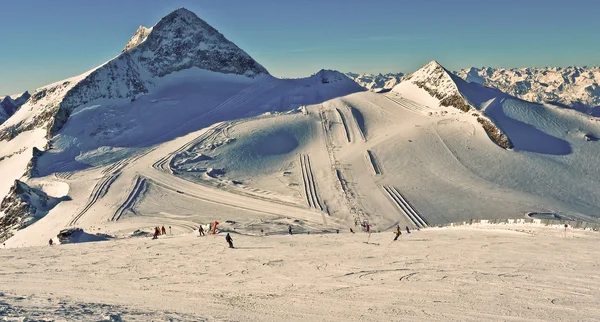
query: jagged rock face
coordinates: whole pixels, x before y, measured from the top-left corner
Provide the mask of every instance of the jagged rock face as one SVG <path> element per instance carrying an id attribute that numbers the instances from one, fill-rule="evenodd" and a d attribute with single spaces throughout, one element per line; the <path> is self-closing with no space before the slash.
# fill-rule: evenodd
<path id="1" fill-rule="evenodd" d="M 144 41 L 145 41 L 148 36 L 152 30 L 152 28 L 147 28 L 143 26 L 139 26 L 136 32 L 129 41 L 125 47 L 122 51 L 123 52 L 124 52 L 133 48 L 137 46 Z"/>
<path id="2" fill-rule="evenodd" d="M 137 59 L 150 70 L 153 75 L 162 76 L 178 70 L 196 67 L 216 72 L 237 74 L 251 76 L 268 73 L 265 68 L 252 59 L 249 55 L 227 39 L 215 29 L 191 12 L 182 8 L 166 16 L 155 25 L 145 41 L 134 49 Z"/>
<path id="3" fill-rule="evenodd" d="M 449 72 L 436 61 L 432 61 L 424 66 L 420 69 L 412 74 L 406 77 L 406 80 L 409 80 L 432 95 L 440 100 L 442 100 L 448 96 L 459 93 L 456 85 L 451 77 Z"/>
<path id="4" fill-rule="evenodd" d="M 456 82 L 461 80 L 455 76 L 435 61 L 432 61 L 420 69 L 405 78 L 405 81 L 409 81 L 427 92 L 433 97 L 437 98 L 440 102 L 440 106 L 447 106 L 454 107 L 464 112 L 468 112 L 471 108 L 470 104 L 464 99 L 457 86 Z"/>
<path id="5" fill-rule="evenodd" d="M 98 99 L 133 98 L 140 94 L 147 93 L 154 84 L 155 79 L 177 71 L 194 67 L 217 72 L 243 75 L 253 77 L 259 74 L 268 74 L 267 70 L 255 61 L 246 53 L 193 13 L 183 8 L 175 11 L 163 18 L 151 29 L 140 28 L 125 48 L 130 48 L 116 58 L 101 66 L 83 75 L 39 89 L 31 97 L 28 108 L 36 110 L 36 114 L 24 122 L 10 125 L 0 130 L 0 139 L 10 139 L 22 132 L 44 126 L 47 130 L 49 139 L 60 130 L 76 107 Z"/>
<path id="6" fill-rule="evenodd" d="M 390 90 L 404 79 L 405 75 L 403 73 L 373 74 L 366 74 L 346 73 L 345 75 L 351 78 L 358 84 L 364 88 L 370 91 L 375 92 L 385 92 Z"/>
<path id="7" fill-rule="evenodd" d="M 52 205 L 55 198 L 50 197 L 41 190 L 31 188 L 26 184 L 16 179 L 15 182 L 9 193 L 0 204 L 0 211 L 5 214 L 0 217 L 0 241 L 3 241 L 11 237 L 15 231 L 24 228 L 43 216 Z"/>
<path id="8" fill-rule="evenodd" d="M 519 68 L 509 69 L 484 67 L 482 68 L 472 68 L 456 71 L 457 75 L 469 82 L 474 82 L 496 88 L 508 94 L 531 102 L 540 103 L 547 101 L 553 101 L 571 106 L 582 104 L 588 107 L 595 107 L 600 106 L 600 67 L 577 67 Z"/>

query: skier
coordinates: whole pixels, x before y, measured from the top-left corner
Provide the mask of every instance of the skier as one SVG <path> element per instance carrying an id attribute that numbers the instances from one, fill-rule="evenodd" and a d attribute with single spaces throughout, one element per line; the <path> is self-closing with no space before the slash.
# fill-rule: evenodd
<path id="1" fill-rule="evenodd" d="M 204 230 L 202 226 L 203 225 L 200 225 L 199 230 L 199 236 L 205 236 Z"/>
<path id="2" fill-rule="evenodd" d="M 230 235 L 231 234 L 227 233 L 226 238 L 227 243 L 229 244 L 229 248 L 234 248 L 233 244 L 233 240 Z"/>
<path id="3" fill-rule="evenodd" d="M 410 234 L 410 230 L 408 226 L 406 226 L 407 235 L 408 234 Z"/>
<path id="4" fill-rule="evenodd" d="M 157 239 L 159 234 L 160 234 L 160 231 L 158 227 L 155 227 L 154 235 L 153 239 Z"/>
<path id="5" fill-rule="evenodd" d="M 49 241 L 49 246 L 52 246 L 53 245 L 53 241 L 51 238 Z"/>
<path id="6" fill-rule="evenodd" d="M 162 235 L 166 235 L 166 230 L 164 224 L 161 229 L 161 233 Z"/>
<path id="7" fill-rule="evenodd" d="M 396 241 L 401 234 L 401 232 L 399 228 L 399 226 L 395 231 L 395 236 L 394 241 Z"/>
<path id="8" fill-rule="evenodd" d="M 292 227 L 290 224 L 288 227 L 288 231 L 290 235 L 293 235 L 292 231 Z"/>

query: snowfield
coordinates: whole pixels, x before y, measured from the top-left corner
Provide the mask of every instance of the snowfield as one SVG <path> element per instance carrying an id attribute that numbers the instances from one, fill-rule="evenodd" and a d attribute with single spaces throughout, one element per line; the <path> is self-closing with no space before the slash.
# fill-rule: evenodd
<path id="1" fill-rule="evenodd" d="M 236 249 L 227 249 L 223 235 L 200 237 L 195 233 L 160 237 L 156 240 L 142 237 L 103 242 L 0 250 L 0 286 L 0 314 L 9 320 L 58 320 L 153 321 L 171 320 L 196 321 L 483 321 L 594 321 L 600 313 L 599 237 L 598 232 L 587 232 L 568 229 L 565 239 L 563 229 L 515 224 L 509 228 L 489 227 L 458 227 L 415 231 L 394 242 L 392 232 L 371 234 L 357 233 L 283 235 L 262 237 L 232 233 Z"/>

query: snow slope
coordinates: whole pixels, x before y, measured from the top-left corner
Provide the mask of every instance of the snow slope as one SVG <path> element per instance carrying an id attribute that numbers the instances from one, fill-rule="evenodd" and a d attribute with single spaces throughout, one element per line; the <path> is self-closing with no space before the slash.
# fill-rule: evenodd
<path id="1" fill-rule="evenodd" d="M 53 320 L 146 321 L 151 320 L 206 321 L 383 321 L 595 321 L 599 313 L 600 281 L 597 273 L 599 236 L 597 232 L 567 231 L 566 239 L 562 228 L 516 225 L 512 227 L 430 229 L 403 235 L 398 241 L 392 243 L 393 233 L 353 234 L 343 230 L 340 234 L 283 235 L 263 237 L 232 233 L 236 249 L 227 249 L 223 235 L 196 238 L 197 233 L 175 236 L 162 236 L 157 240 L 142 238 L 93 243 L 0 250 L 1 313 L 7 320 Z"/>

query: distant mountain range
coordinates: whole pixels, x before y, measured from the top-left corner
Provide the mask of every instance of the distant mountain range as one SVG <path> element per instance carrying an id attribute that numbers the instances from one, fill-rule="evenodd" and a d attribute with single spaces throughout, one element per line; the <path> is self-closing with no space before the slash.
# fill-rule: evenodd
<path id="1" fill-rule="evenodd" d="M 570 107 L 588 114 L 599 114 L 595 108 L 600 106 L 600 67 L 557 67 L 535 68 L 514 68 L 510 69 L 485 67 L 479 68 L 473 67 L 452 72 L 468 82 L 476 83 L 491 87 L 496 88 L 508 94 L 530 102 L 539 103 L 548 102 Z M 345 74 L 366 89 L 375 92 L 387 92 L 407 77 L 404 73 L 372 74 L 361 74 L 349 72 Z"/>

